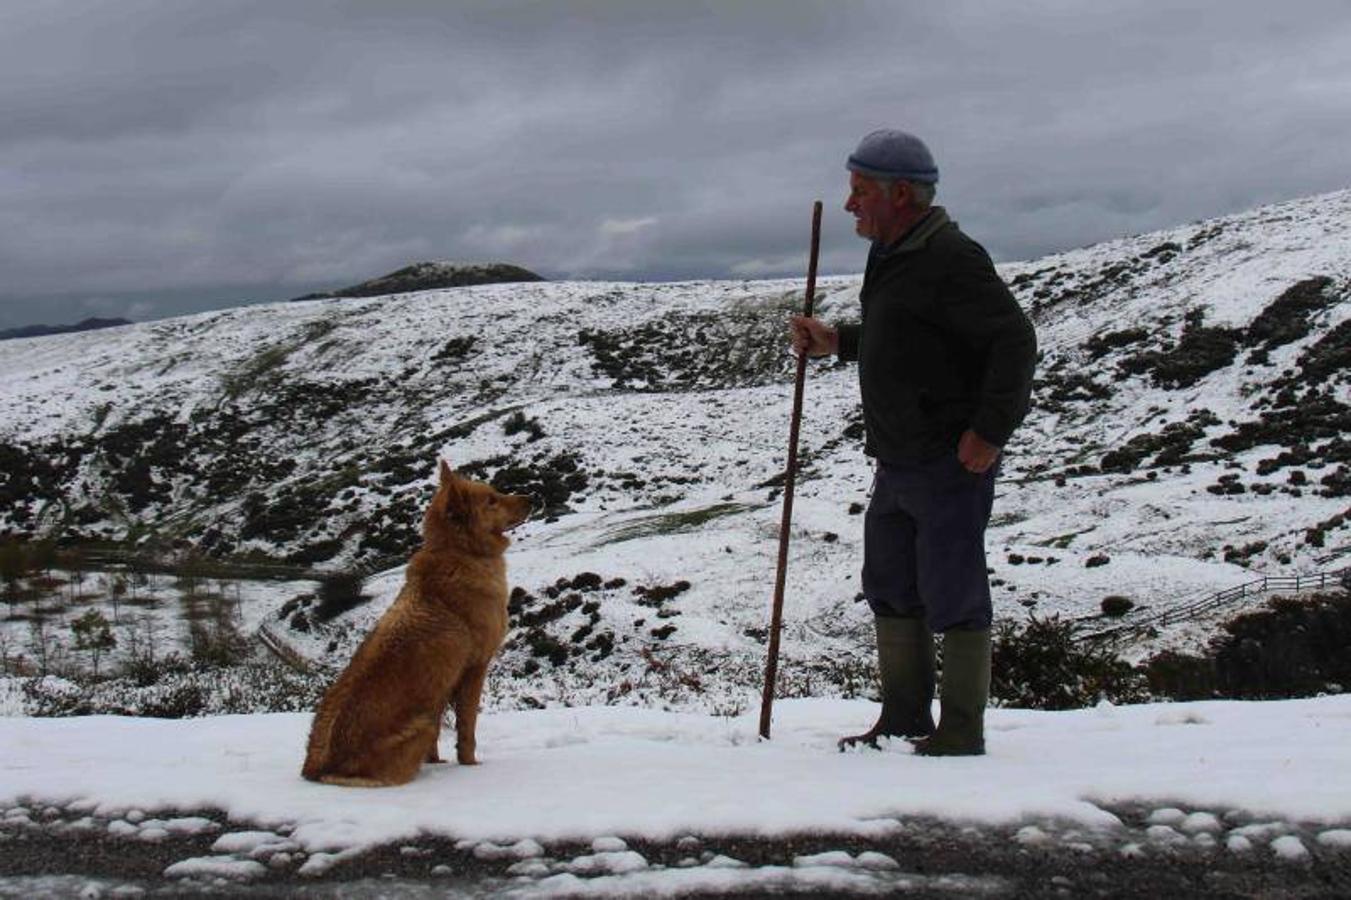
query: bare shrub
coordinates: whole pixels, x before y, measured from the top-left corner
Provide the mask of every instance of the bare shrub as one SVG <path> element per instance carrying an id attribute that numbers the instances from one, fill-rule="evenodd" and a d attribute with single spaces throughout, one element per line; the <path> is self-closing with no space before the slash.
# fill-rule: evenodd
<path id="1" fill-rule="evenodd" d="M 90 609 L 70 624 L 70 629 L 75 642 L 75 648 L 89 654 L 94 677 L 98 677 L 99 662 L 103 654 L 116 646 L 117 641 L 112 632 L 110 622 L 98 609 Z"/>

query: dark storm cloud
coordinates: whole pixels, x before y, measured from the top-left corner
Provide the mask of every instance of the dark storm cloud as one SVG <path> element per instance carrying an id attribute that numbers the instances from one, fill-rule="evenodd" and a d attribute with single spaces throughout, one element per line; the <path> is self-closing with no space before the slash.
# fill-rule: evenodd
<path id="1" fill-rule="evenodd" d="M 864 255 L 843 212 L 843 159 L 861 133 L 886 124 L 907 127 L 928 139 L 943 171 L 940 199 L 998 258 L 1020 258 L 1346 185 L 1351 13 L 1343 2 L 1074 2 L 914 4 L 775 0 L 706 3 L 514 2 L 238 2 L 17 0 L 0 12 L 0 326 L 109 314 L 145 318 L 340 285 L 419 259 L 507 259 L 556 277 L 675 278 L 801 276 L 811 199 L 827 201 L 823 271 L 857 271 Z"/>

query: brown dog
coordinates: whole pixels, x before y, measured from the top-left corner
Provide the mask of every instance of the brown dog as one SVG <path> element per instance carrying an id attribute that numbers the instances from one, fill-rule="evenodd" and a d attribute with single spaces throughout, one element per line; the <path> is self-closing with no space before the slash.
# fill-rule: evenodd
<path id="1" fill-rule="evenodd" d="M 437 751 L 440 727 L 448 705 L 453 703 L 456 721 L 456 747 L 459 764 L 475 765 L 475 726 L 487 666 L 506 635 L 508 590 L 504 554 L 510 542 L 504 532 L 526 520 L 531 507 L 527 497 L 501 494 L 487 485 L 459 477 L 442 460 L 439 487 L 423 520 L 423 546 L 412 556 L 400 594 L 354 654 L 348 666 L 322 698 L 314 718 L 302 775 L 309 780 L 352 786 L 387 786 L 410 782 L 424 762 L 441 762 Z"/>

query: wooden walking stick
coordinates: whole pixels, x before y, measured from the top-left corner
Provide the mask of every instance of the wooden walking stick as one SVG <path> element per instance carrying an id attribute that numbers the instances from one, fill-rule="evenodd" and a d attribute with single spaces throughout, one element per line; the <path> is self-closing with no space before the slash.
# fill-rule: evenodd
<path id="1" fill-rule="evenodd" d="M 768 642 L 767 660 L 759 728 L 761 738 L 769 739 L 777 669 L 793 501 L 797 463 L 797 451 L 805 382 L 807 355 L 804 349 L 797 359 L 793 404 L 790 425 L 788 457 L 785 475 L 782 514 L 780 529 L 777 569 Z M 820 237 L 822 204 L 819 200 L 814 203 L 809 264 L 803 316 L 812 317 Z"/>

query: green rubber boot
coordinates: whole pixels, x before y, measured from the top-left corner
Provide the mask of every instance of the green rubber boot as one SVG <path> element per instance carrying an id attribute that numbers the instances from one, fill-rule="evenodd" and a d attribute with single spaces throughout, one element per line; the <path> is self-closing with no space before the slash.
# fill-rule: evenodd
<path id="1" fill-rule="evenodd" d="M 838 742 L 841 750 L 861 744 L 876 747 L 879 738 L 886 736 L 920 738 L 932 734 L 935 729 L 931 711 L 935 688 L 935 652 L 932 634 L 921 619 L 877 616 L 875 620 L 880 682 L 882 690 L 882 709 L 876 724 L 865 733 L 843 738 Z"/>
<path id="2" fill-rule="evenodd" d="M 943 657 L 942 688 L 940 696 L 940 721 L 937 729 L 929 738 L 915 742 L 917 756 L 958 756 L 981 755 L 985 753 L 983 719 L 988 697 L 991 674 L 991 634 L 989 629 L 975 631 L 949 630 L 943 636 Z"/>

